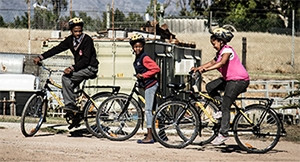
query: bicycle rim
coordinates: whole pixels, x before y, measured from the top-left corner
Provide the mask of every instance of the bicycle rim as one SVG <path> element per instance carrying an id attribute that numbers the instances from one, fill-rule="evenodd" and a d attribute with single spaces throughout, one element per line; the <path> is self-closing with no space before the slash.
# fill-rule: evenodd
<path id="1" fill-rule="evenodd" d="M 99 109 L 97 113 L 97 125 L 99 130 L 102 134 L 105 137 L 111 140 L 118 141 L 123 141 L 128 139 L 135 135 L 139 128 L 141 124 L 142 120 L 142 111 L 137 102 L 132 98 L 129 103 L 129 104 L 126 108 L 127 110 L 121 115 L 120 115 L 122 111 L 125 107 L 124 106 L 129 97 L 123 95 L 121 96 L 114 96 L 107 99 L 101 104 Z"/>
<path id="2" fill-rule="evenodd" d="M 207 115 L 198 107 L 193 103 L 198 111 L 201 122 L 200 128 L 198 134 L 198 135 L 194 141 L 193 142 L 194 145 L 203 145 L 208 144 L 217 136 L 217 132 L 220 126 L 217 124 L 211 121 Z M 198 102 L 202 103 L 207 112 L 210 116 L 213 116 L 214 113 L 218 111 L 218 109 L 216 105 L 204 99 L 200 99 L 199 98 Z"/>
<path id="3" fill-rule="evenodd" d="M 189 106 L 185 103 L 180 101 L 169 101 L 159 106 L 158 111 L 154 114 L 152 128 L 153 134 L 155 138 L 159 143 L 168 148 L 183 148 L 189 145 L 196 137 L 198 133 L 199 121 L 197 113 L 195 109 Z"/>
<path id="4" fill-rule="evenodd" d="M 84 112 L 84 119 L 87 130 L 93 135 L 97 137 L 102 137 L 102 135 L 100 131 L 98 129 L 96 120 L 96 116 L 98 108 L 104 100 L 111 96 L 112 95 L 110 92 L 107 92 L 103 93 L 98 93 L 92 96 L 93 101 L 95 102 L 95 105 L 90 101 L 87 102 Z"/>
<path id="5" fill-rule="evenodd" d="M 265 105 L 255 105 L 247 108 L 244 112 L 248 118 L 254 122 L 252 126 L 242 114 L 238 114 L 235 120 L 233 128 L 235 139 L 239 146 L 244 150 L 248 152 L 257 153 L 264 153 L 270 150 L 275 147 L 279 140 L 280 136 L 280 123 L 278 117 L 274 113 L 270 111 L 266 111 Z M 262 114 L 267 113 L 264 115 Z"/>
<path id="6" fill-rule="evenodd" d="M 21 122 L 21 130 L 24 136 L 26 137 L 30 137 L 36 134 L 37 132 L 40 128 L 45 118 L 46 112 L 46 104 L 44 103 L 43 96 L 35 94 L 33 94 L 28 100 L 25 105 L 22 113 Z"/>

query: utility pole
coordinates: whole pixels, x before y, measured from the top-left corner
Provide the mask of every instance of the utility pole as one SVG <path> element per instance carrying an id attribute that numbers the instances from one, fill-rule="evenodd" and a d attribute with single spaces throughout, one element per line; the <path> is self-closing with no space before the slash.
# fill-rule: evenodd
<path id="1" fill-rule="evenodd" d="M 291 59 L 291 66 L 294 67 L 294 57 L 295 43 L 295 27 L 294 26 L 295 22 L 294 24 L 295 20 L 294 19 L 295 15 L 295 11 L 293 8 L 292 13 L 292 49 L 291 56 L 292 54 Z"/>
<path id="2" fill-rule="evenodd" d="M 156 8 L 157 0 L 154 0 L 154 9 L 153 7 L 154 11 L 153 13 L 155 14 L 153 14 L 154 22 L 154 40 L 156 40 L 156 14 L 157 16 L 156 12 Z"/>
<path id="3" fill-rule="evenodd" d="M 31 22 L 30 24 L 31 20 L 30 18 L 31 16 L 31 11 L 30 13 L 31 7 L 31 0 L 28 0 L 28 11 L 27 9 L 28 17 L 28 54 L 31 54 Z"/>
<path id="4" fill-rule="evenodd" d="M 115 37 L 114 24 L 114 0 L 112 0 L 112 35 L 113 41 L 112 48 L 113 62 L 112 67 L 113 65 L 112 69 L 113 67 L 113 76 L 112 74 L 113 80 L 113 85 L 115 85 L 116 75 L 115 69 L 115 65 L 116 49 Z"/>
<path id="5" fill-rule="evenodd" d="M 72 19 L 72 0 L 70 0 L 70 10 L 69 8 L 70 14 L 70 19 Z"/>

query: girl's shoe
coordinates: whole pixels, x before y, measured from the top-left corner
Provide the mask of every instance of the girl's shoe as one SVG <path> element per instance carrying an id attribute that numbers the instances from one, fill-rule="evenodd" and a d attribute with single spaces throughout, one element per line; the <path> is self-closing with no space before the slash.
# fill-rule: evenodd
<path id="1" fill-rule="evenodd" d="M 213 145 L 221 145 L 222 144 L 229 139 L 229 137 L 223 136 L 223 135 L 219 133 L 217 137 L 210 143 Z"/>

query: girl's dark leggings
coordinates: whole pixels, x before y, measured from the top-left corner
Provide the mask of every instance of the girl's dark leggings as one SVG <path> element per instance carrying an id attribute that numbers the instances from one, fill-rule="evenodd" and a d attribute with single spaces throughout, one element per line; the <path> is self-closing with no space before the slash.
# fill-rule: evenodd
<path id="1" fill-rule="evenodd" d="M 228 136 L 228 132 L 230 128 L 230 108 L 232 104 L 240 93 L 245 92 L 249 84 L 249 79 L 248 81 L 242 80 L 235 80 L 225 81 L 222 77 L 217 79 L 210 82 L 206 85 L 206 89 L 209 95 L 212 97 L 220 96 L 219 90 L 220 91 L 224 91 L 224 94 L 222 98 L 222 103 L 221 107 L 222 115 L 220 133 L 224 136 Z"/>

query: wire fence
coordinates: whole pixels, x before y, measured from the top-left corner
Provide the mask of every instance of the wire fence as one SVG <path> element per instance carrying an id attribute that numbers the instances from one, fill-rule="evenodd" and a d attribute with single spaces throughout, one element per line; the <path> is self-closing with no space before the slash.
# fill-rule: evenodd
<path id="1" fill-rule="evenodd" d="M 70 34 L 67 28 L 67 22 L 71 15 L 83 17 L 86 23 L 85 28 L 85 32 L 97 39 L 109 36 L 107 30 L 112 28 L 116 29 L 127 30 L 133 29 L 138 30 L 144 30 L 147 26 L 151 26 L 142 12 L 133 10 L 120 11 L 117 7 L 114 13 L 107 12 L 106 6 L 93 6 L 92 8 L 78 9 L 73 8 L 73 13 L 68 10 L 61 10 L 59 19 L 55 18 L 47 20 L 48 13 L 39 14 L 45 11 L 40 8 L 34 8 L 31 5 L 30 14 L 31 24 L 28 29 L 28 17 L 27 19 L 28 10 L 26 6 L 22 8 L 9 8 L 3 9 L 0 6 L 0 13 L 6 26 L 2 24 L 0 18 L 1 34 L 0 44 L 2 45 L 0 52 L 5 53 L 20 53 L 39 54 L 43 52 L 42 44 L 49 39 L 63 38 Z M 247 55 L 247 67 L 250 71 L 282 73 L 296 73 L 300 72 L 300 66 L 299 62 L 300 58 L 300 39 L 299 34 L 300 24 L 299 13 L 295 11 L 294 22 L 290 20 L 289 23 L 294 23 L 287 28 L 270 27 L 269 32 L 246 32 L 240 31 L 230 24 L 226 24 L 231 30 L 235 31 L 235 37 L 231 43 L 237 51 L 237 53 L 241 55 L 243 51 L 242 43 L 242 39 L 246 37 L 247 43 L 246 49 Z M 209 20 L 204 18 L 194 17 L 171 17 L 170 15 L 162 20 L 158 19 L 160 25 L 167 24 L 160 28 L 168 29 L 171 33 L 175 34 L 178 41 L 183 43 L 187 42 L 196 44 L 196 48 L 202 49 L 202 63 L 212 58 L 215 52 L 209 42 Z M 215 24 L 211 24 L 213 28 L 222 25 L 213 23 Z M 114 19 L 113 23 L 111 17 L 113 13 Z M 162 18 L 159 13 L 157 17 Z M 135 18 L 130 19 L 133 14 Z M 129 37 L 125 33 L 124 37 Z"/>

